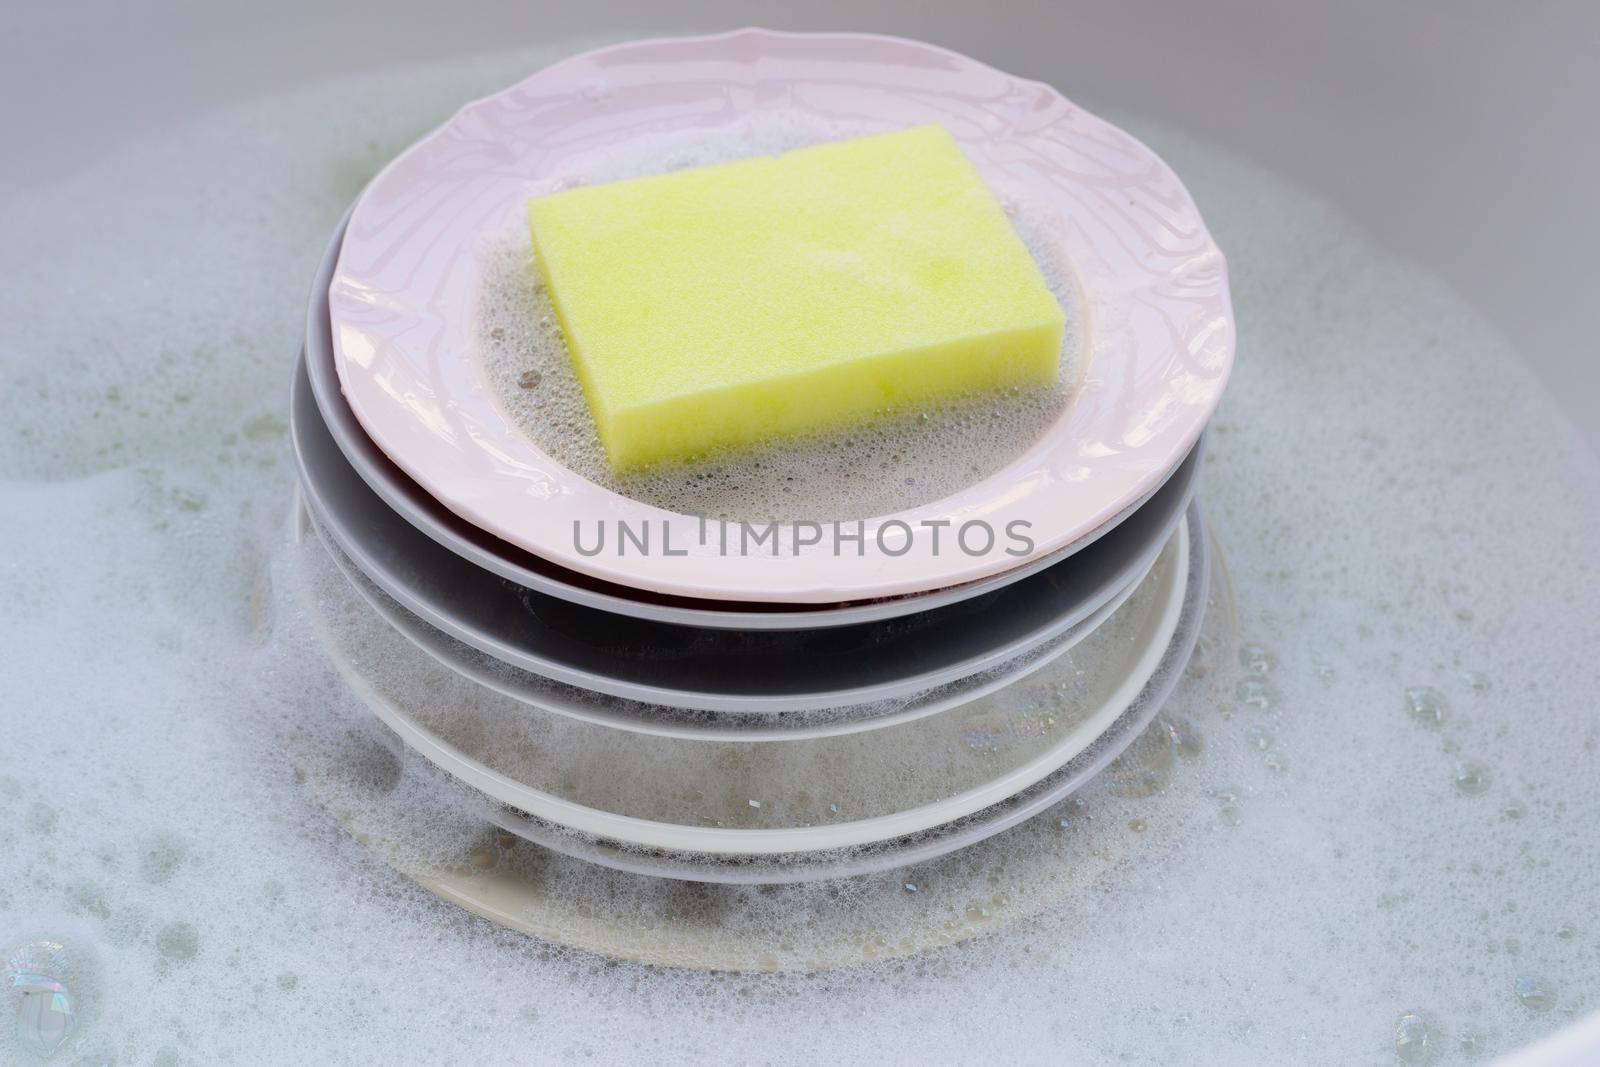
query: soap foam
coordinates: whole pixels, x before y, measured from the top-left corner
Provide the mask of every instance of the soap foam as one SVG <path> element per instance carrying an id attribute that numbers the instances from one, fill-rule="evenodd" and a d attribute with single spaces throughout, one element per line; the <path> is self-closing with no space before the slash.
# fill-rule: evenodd
<path id="1" fill-rule="evenodd" d="M 1146 122 L 1127 122 L 1181 172 L 1231 261 L 1243 347 L 1209 447 L 1202 492 L 1233 570 L 1246 651 L 1216 639 L 1156 730 L 1075 805 L 929 869 L 781 890 L 709 889 L 617 875 L 526 847 L 504 848 L 468 795 L 385 746 L 385 733 L 328 667 L 290 590 L 263 577 L 283 537 L 290 480 L 282 417 L 308 278 L 342 209 L 379 164 L 457 105 L 577 46 L 355 78 L 217 113 L 107 157 L 77 178 L 0 203 L 4 392 L 0 399 L 0 626 L 8 697 L 0 769 L 0 954 L 43 937 L 80 947 L 97 976 L 66 1063 L 219 1063 L 348 1062 L 1062 1061 L 1346 1064 L 1392 1060 L 1402 1020 L 1417 1015 L 1442 1061 L 1469 1062 L 1504 1053 L 1600 1005 L 1600 934 L 1591 903 L 1600 872 L 1600 729 L 1592 712 L 1600 681 L 1600 468 L 1489 324 L 1433 276 L 1396 260 L 1321 202 L 1232 156 Z M 662 960 L 738 946 L 752 965 L 795 967 L 991 934 L 949 951 L 828 974 L 710 975 L 612 962 L 502 930 L 435 898 L 394 871 L 376 843 L 386 828 L 417 858 L 482 854 L 538 875 L 552 934 Z M 1457 785 L 1459 761 L 1488 768 L 1481 792 Z M 0 1063 L 28 1063 L 3 1025 Z M 340 812 L 337 797 L 390 800 Z M 368 810 L 388 827 L 352 825 Z"/>
<path id="2" fill-rule="evenodd" d="M 1045 388 L 1013 388 L 887 413 L 853 426 L 758 445 L 684 464 L 664 464 L 645 472 L 618 476 L 609 466 L 534 258 L 525 224 L 485 241 L 475 335 L 482 370 L 508 419 L 547 453 L 583 477 L 629 497 L 672 511 L 734 521 L 852 521 L 912 508 L 945 498 L 991 475 L 1027 451 L 1060 418 L 1080 369 L 1082 299 L 1043 210 L 1012 197 L 1002 203 L 1067 317 L 1057 379 Z M 884 130 L 866 123 L 828 120 L 799 111 L 771 109 L 722 126 L 653 135 L 567 164 L 564 174 L 586 185 L 781 152 Z"/>

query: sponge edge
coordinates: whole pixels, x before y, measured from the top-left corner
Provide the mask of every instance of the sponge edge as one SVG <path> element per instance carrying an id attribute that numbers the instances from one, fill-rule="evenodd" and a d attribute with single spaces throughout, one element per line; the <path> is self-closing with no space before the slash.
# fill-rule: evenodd
<path id="1" fill-rule="evenodd" d="M 609 460 L 616 470 L 627 471 L 784 436 L 835 428 L 884 412 L 997 388 L 1049 383 L 1056 375 L 1066 320 L 1037 267 L 978 173 L 943 127 L 931 125 L 765 157 L 561 192 L 529 203 L 529 219 L 538 264 Z"/>

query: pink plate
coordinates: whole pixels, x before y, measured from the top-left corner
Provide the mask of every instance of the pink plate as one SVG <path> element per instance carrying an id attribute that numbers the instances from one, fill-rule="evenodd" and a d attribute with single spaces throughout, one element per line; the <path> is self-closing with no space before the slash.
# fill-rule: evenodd
<path id="1" fill-rule="evenodd" d="M 911 594 L 984 578 L 1068 546 L 1150 492 L 1188 452 L 1216 408 L 1234 356 L 1234 329 L 1224 261 L 1179 180 L 1147 147 L 1037 82 L 1022 80 L 941 48 L 902 39 L 852 34 L 803 35 L 744 30 L 719 36 L 638 42 L 609 47 L 561 62 L 494 96 L 473 103 L 391 163 L 370 185 L 354 209 L 330 291 L 332 329 L 341 386 L 364 430 L 404 471 L 464 520 L 563 567 L 652 593 L 741 601 L 829 603 Z M 473 310 L 490 237 L 520 226 L 528 198 L 555 189 L 599 154 L 641 137 L 731 124 L 759 111 L 789 111 L 880 130 L 938 121 L 950 131 L 997 193 L 1047 208 L 1058 248 L 1077 276 L 1085 303 L 1085 378 L 1060 419 L 1030 450 L 989 478 L 934 504 L 867 521 L 860 542 L 785 528 L 780 548 L 719 528 L 630 500 L 574 474 L 524 437 L 499 407 L 473 345 Z M 651 552 L 617 545 L 618 520 L 648 534 Z M 964 548 L 953 548 L 951 532 L 973 522 L 988 524 L 973 528 Z M 603 527 L 609 539 L 599 555 L 589 551 Z"/>

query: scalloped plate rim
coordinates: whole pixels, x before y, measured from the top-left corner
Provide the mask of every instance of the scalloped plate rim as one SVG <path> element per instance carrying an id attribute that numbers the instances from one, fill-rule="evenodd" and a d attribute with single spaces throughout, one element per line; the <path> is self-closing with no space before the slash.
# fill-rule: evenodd
<path id="1" fill-rule="evenodd" d="M 1176 401 L 1186 413 L 1175 428 L 1169 420 L 1157 458 L 1146 457 L 1092 508 L 1066 506 L 1033 488 L 1020 494 L 1068 514 L 1047 522 L 1030 555 L 943 556 L 924 552 L 920 543 L 903 555 L 828 556 L 808 551 L 791 558 L 706 554 L 675 558 L 582 556 L 554 534 L 587 517 L 676 522 L 678 531 L 697 521 L 634 501 L 585 480 L 535 448 L 499 416 L 505 436 L 491 441 L 490 449 L 513 443 L 537 457 L 543 491 L 581 509 L 529 526 L 527 505 L 511 520 L 507 478 L 479 480 L 473 493 L 467 477 L 439 457 L 464 454 L 453 443 L 422 456 L 403 438 L 405 422 L 420 423 L 406 398 L 379 384 L 346 349 L 347 315 L 359 284 L 351 278 L 352 237 L 346 236 L 329 295 L 340 385 L 358 419 L 377 445 L 445 507 L 498 537 L 570 569 L 625 586 L 700 599 L 800 603 L 824 603 L 908 595 L 988 577 L 1070 545 L 1155 483 L 1188 452 L 1216 408 L 1233 363 L 1235 338 L 1225 263 L 1180 180 L 1152 151 L 1131 136 L 1082 110 L 1042 82 L 1018 78 L 939 46 L 883 35 L 848 33 L 809 34 L 743 29 L 723 34 L 624 42 L 566 58 L 497 93 L 465 104 L 449 121 L 399 154 L 369 183 L 352 213 L 352 234 L 402 168 L 483 111 L 546 82 L 551 90 L 571 75 L 635 50 L 778 42 L 923 50 L 965 73 L 973 72 L 1031 92 L 1137 155 L 1146 175 L 1161 181 L 1175 211 L 1193 228 L 1196 245 L 1159 279 L 1193 281 L 1198 270 L 1208 288 L 1182 300 L 1211 310 L 1178 334 L 1189 346 L 1173 346 L 1172 358 L 1209 353 L 1200 389 Z M 1085 387 L 1081 385 L 1060 421 L 1022 458 L 974 486 L 928 505 L 867 520 L 868 542 L 884 523 L 966 515 L 993 510 L 1013 521 L 1019 484 L 1048 477 L 1038 460 L 1062 445 Z M 1079 276 L 1085 307 L 1086 363 L 1092 353 L 1104 300 Z M 1148 279 L 1117 291 L 1122 304 L 1137 308 L 1161 288 Z M 1174 402 L 1171 366 L 1158 382 L 1154 401 Z M 1092 467 L 1069 486 L 1079 491 L 1094 479 Z M 756 65 L 748 56 L 733 65 L 748 72 Z M 1055 478 L 1055 489 L 1067 488 L 1067 479 Z M 763 84 L 767 79 L 746 78 L 744 84 Z"/>

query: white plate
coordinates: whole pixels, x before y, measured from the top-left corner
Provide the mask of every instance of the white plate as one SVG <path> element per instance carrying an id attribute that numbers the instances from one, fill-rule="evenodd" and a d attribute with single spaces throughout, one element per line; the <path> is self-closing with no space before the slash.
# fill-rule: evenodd
<path id="1" fill-rule="evenodd" d="M 1098 628 L 1128 599 L 1148 573 L 1148 568 L 1105 605 L 1050 644 L 979 674 L 929 690 L 896 704 L 845 707 L 818 714 L 725 715 L 690 712 L 614 698 L 514 669 L 428 625 L 396 603 L 340 557 L 336 547 L 329 545 L 334 560 L 372 609 L 408 640 L 444 666 L 482 686 L 537 709 L 622 730 L 695 740 L 759 742 L 827 737 L 871 730 L 906 722 L 967 703 L 1020 680 L 1048 665 Z"/>
<path id="2" fill-rule="evenodd" d="M 614 697 L 683 709 L 750 714 L 819 711 L 852 705 L 909 699 L 929 689 L 978 675 L 1046 646 L 1110 600 L 1148 565 L 1183 517 L 1200 457 L 1193 452 L 1147 503 L 1089 546 L 1045 570 L 972 598 L 913 615 L 814 631 L 746 632 L 685 627 L 601 611 L 514 587 L 451 552 L 397 517 L 349 466 L 323 422 L 304 371 L 296 371 L 289 426 L 306 504 L 322 532 L 362 574 L 410 611 L 450 636 L 519 669 Z"/>
<path id="3" fill-rule="evenodd" d="M 404 695 L 386 691 L 384 680 L 365 676 L 354 662 L 336 657 L 349 682 L 392 730 L 425 758 L 495 800 L 560 827 L 623 844 L 698 855 L 769 856 L 852 848 L 913 835 L 955 822 L 1027 790 L 1085 751 L 1129 706 L 1151 678 L 1172 644 L 1189 590 L 1188 565 L 1192 521 L 1181 530 L 1168 550 L 1168 562 L 1151 573 L 1153 607 L 1141 618 L 1131 663 L 1122 664 L 1093 707 L 1082 708 L 1069 729 L 1041 735 L 1047 743 L 1020 745 L 1018 761 L 979 784 L 932 802 L 865 818 L 820 825 L 780 826 L 758 829 L 687 825 L 606 811 L 527 784 L 489 765 L 518 748 L 513 718 L 529 710 L 481 689 L 468 698 L 488 710 L 465 723 L 459 706 L 427 723 Z M 640 745 L 629 746 L 639 757 L 632 772 L 601 747 L 607 763 L 571 766 L 553 754 L 554 769 L 576 778 L 567 791 L 633 788 L 626 775 L 646 770 Z M 933 717 L 836 741 L 893 751 L 917 733 L 952 728 L 951 716 L 972 715 L 978 710 L 969 705 Z M 768 764 L 791 767 L 802 761 L 798 746 L 826 744 L 830 741 L 772 742 Z M 474 753 L 441 736 L 439 730 L 465 731 Z M 506 723 L 510 740 L 482 736 L 499 721 Z M 756 773 L 749 783 L 759 792 L 761 759 L 752 754 Z M 451 679 L 456 677 L 432 663 L 425 666 Z M 872 765 L 871 752 L 863 749 L 862 765 Z M 739 745 L 733 751 L 752 752 L 752 746 Z M 605 780 L 585 779 L 586 775 L 608 775 Z M 744 783 L 735 780 L 728 788 L 738 791 Z"/>
<path id="4" fill-rule="evenodd" d="M 313 285 L 308 313 L 304 360 L 314 398 L 328 431 L 343 456 L 377 497 L 399 516 L 439 544 L 477 566 L 524 587 L 577 604 L 641 619 L 712 629 L 763 630 L 818 629 L 900 617 L 973 598 L 1035 574 L 1095 542 L 1145 503 L 1164 483 L 1164 479 L 1117 516 L 1066 547 L 989 578 L 923 593 L 842 605 L 746 604 L 666 596 L 615 585 L 558 566 L 475 527 L 442 505 L 408 477 L 369 439 L 341 392 L 330 333 L 328 291 L 347 224 L 343 219 L 327 248 Z"/>

